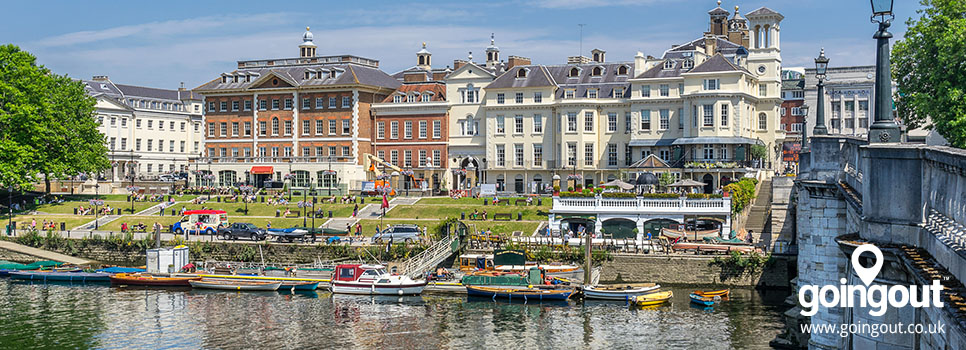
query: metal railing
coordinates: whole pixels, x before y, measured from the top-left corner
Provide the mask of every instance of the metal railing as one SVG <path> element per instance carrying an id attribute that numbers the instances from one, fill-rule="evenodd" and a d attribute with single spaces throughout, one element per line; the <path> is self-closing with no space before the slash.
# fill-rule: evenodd
<path id="1" fill-rule="evenodd" d="M 422 252 L 407 260 L 400 271 L 400 274 L 408 276 L 414 279 L 420 277 L 426 271 L 435 267 L 453 253 L 452 245 L 459 240 L 459 236 L 454 234 L 438 241 Z"/>

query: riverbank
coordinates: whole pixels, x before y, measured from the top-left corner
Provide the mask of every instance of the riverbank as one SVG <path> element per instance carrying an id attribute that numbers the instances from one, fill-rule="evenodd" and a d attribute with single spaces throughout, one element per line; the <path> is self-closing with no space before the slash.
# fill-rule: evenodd
<path id="1" fill-rule="evenodd" d="M 745 255 L 740 256 L 664 255 L 659 254 L 643 255 L 614 254 L 611 260 L 604 263 L 600 279 L 601 283 L 629 283 L 648 282 L 666 285 L 706 285 L 740 287 L 751 287 L 769 289 L 790 289 L 790 280 L 794 277 L 795 257 L 777 256 L 762 256 L 756 257 Z"/>

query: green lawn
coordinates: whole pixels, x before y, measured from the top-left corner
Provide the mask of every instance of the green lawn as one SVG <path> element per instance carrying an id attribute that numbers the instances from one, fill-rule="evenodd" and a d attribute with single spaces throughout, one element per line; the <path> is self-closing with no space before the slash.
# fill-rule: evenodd
<path id="1" fill-rule="evenodd" d="M 429 198 L 423 198 L 419 200 L 418 204 L 431 204 L 454 205 L 478 205 L 482 206 L 484 198 L 488 203 L 492 204 L 492 197 L 474 198 L 465 197 L 459 199 L 455 199 L 448 197 L 431 197 Z M 515 201 L 518 199 L 526 199 L 522 197 L 507 198 L 500 197 L 501 202 L 500 207 L 506 206 L 505 201 L 510 200 L 510 207 L 514 207 Z M 542 204 L 540 208 L 544 207 L 549 208 L 552 206 L 552 200 L 548 197 L 542 197 Z M 534 198 L 532 207 L 536 206 L 537 202 L 537 198 Z"/>
<path id="2" fill-rule="evenodd" d="M 168 209 L 168 214 L 172 208 L 180 211 L 182 207 L 191 210 L 206 208 L 220 210 L 225 210 L 228 214 L 230 219 L 244 216 L 245 208 L 245 203 L 222 203 L 211 201 L 202 204 L 194 204 L 180 203 Z M 283 214 L 288 208 L 292 214 L 301 214 L 302 210 L 295 204 L 273 206 L 262 203 L 249 203 L 248 206 L 249 211 L 248 216 L 269 216 L 274 217 L 277 209 Z M 352 213 L 353 205 L 333 204 L 315 204 L 314 210 L 323 209 L 324 214 L 327 216 L 330 209 L 335 217 L 349 217 Z M 360 210 L 364 207 L 360 204 Z"/>
<path id="3" fill-rule="evenodd" d="M 539 221 L 546 220 L 549 209 L 549 207 L 523 206 L 495 206 L 489 205 L 485 206 L 481 205 L 448 205 L 424 204 L 420 201 L 414 205 L 400 205 L 395 207 L 387 213 L 387 218 L 427 218 L 442 219 L 450 217 L 460 218 L 462 213 L 466 213 L 466 218 L 468 221 L 474 210 L 481 214 L 485 210 L 487 213 L 487 218 L 492 220 L 493 214 L 500 213 L 511 214 L 513 220 L 517 220 L 517 213 L 523 213 L 523 220 L 535 220 Z"/>
<path id="4" fill-rule="evenodd" d="M 29 226 L 32 220 L 36 219 L 38 229 L 41 227 L 44 220 L 55 222 L 58 230 L 60 226 L 59 223 L 63 222 L 66 223 L 67 230 L 94 220 L 94 216 L 84 217 L 69 215 L 15 215 L 12 221 L 16 221 L 18 229 L 22 229 Z M 7 217 L 3 215 L 1 227 L 6 227 L 7 223 Z"/>
<path id="5" fill-rule="evenodd" d="M 540 222 L 529 222 L 511 221 L 507 222 L 481 221 L 463 221 L 468 225 L 470 230 L 476 232 L 489 229 L 495 234 L 508 235 L 515 231 L 521 231 L 526 235 L 530 235 L 538 226 Z M 427 227 L 432 231 L 433 227 L 438 224 L 439 220 L 416 220 L 384 219 L 380 227 L 383 228 L 390 225 L 403 224 L 415 224 L 421 227 Z M 372 236 L 376 225 L 380 225 L 380 220 L 376 219 L 366 219 L 360 221 L 363 227 L 363 234 L 366 236 Z"/>
<path id="6" fill-rule="evenodd" d="M 42 212 L 56 214 L 73 214 L 73 209 L 82 206 L 86 208 L 91 207 L 88 201 L 72 201 L 53 204 L 46 204 L 37 206 L 35 210 Z M 121 208 L 126 213 L 130 214 L 131 203 L 124 201 L 104 201 L 105 205 L 109 205 L 113 208 Z M 135 202 L 134 204 L 135 212 L 139 212 L 150 207 L 159 204 L 156 202 Z M 94 215 L 88 215 L 92 217 Z"/>

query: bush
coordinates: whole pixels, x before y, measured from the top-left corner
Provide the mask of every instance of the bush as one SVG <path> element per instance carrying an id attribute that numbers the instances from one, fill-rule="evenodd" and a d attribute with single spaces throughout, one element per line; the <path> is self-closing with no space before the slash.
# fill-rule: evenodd
<path id="1" fill-rule="evenodd" d="M 634 198 L 637 196 L 633 193 L 621 192 L 605 192 L 600 195 L 604 198 Z"/>
<path id="2" fill-rule="evenodd" d="M 647 199 L 674 199 L 679 198 L 679 195 L 674 193 L 645 193 L 640 196 Z"/>
<path id="3" fill-rule="evenodd" d="M 569 197 L 588 198 L 592 198 L 595 196 L 594 193 L 590 192 L 580 191 L 569 191 L 567 192 L 562 192 L 560 193 L 560 197 Z"/>
<path id="4" fill-rule="evenodd" d="M 755 197 L 755 187 L 758 182 L 758 179 L 748 178 L 744 178 L 739 181 L 729 184 L 724 187 L 725 191 L 729 192 L 731 197 L 732 213 L 737 214 L 747 207 Z"/>
<path id="5" fill-rule="evenodd" d="M 688 193 L 686 197 L 689 199 L 716 199 L 723 198 L 723 195 L 717 194 L 713 194 L 693 193 Z"/>

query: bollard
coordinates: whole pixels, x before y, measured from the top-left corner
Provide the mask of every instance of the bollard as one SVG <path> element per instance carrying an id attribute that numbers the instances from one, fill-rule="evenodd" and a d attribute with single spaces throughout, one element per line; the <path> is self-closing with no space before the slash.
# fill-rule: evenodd
<path id="1" fill-rule="evenodd" d="M 328 212 L 328 217 L 331 218 L 333 217 L 333 213 L 330 209 Z"/>
<path id="2" fill-rule="evenodd" d="M 461 220 L 465 220 L 465 212 L 461 212 Z"/>
<path id="3" fill-rule="evenodd" d="M 131 195 L 128 195 L 126 199 L 127 202 L 131 202 L 132 198 Z"/>
<path id="4" fill-rule="evenodd" d="M 176 215 L 176 211 L 177 210 L 173 209 L 171 211 L 171 216 L 175 216 Z"/>
<path id="5" fill-rule="evenodd" d="M 221 202 L 221 197 L 216 197 L 216 202 Z"/>
<path id="6" fill-rule="evenodd" d="M 263 203 L 265 202 L 264 196 L 260 196 L 259 199 L 260 197 L 260 202 Z"/>
<path id="7" fill-rule="evenodd" d="M 365 197 L 361 197 L 360 201 L 361 200 L 360 204 L 365 204 Z"/>
<path id="8" fill-rule="evenodd" d="M 167 195 L 167 201 L 170 202 L 172 197 L 170 196 L 172 195 Z"/>
<path id="9" fill-rule="evenodd" d="M 483 200 L 483 204 L 484 206 L 488 205 L 488 203 L 487 199 L 484 198 Z"/>
<path id="10" fill-rule="evenodd" d="M 312 203 L 315 204 L 317 203 L 317 198 L 313 196 L 312 199 Z"/>
<path id="11" fill-rule="evenodd" d="M 518 212 L 518 217 L 517 221 L 522 221 L 522 213 L 520 212 Z"/>
<path id="12" fill-rule="evenodd" d="M 66 229 L 66 224 L 65 222 L 61 222 L 60 225 L 60 229 L 61 231 L 65 231 Z"/>
<path id="13" fill-rule="evenodd" d="M 77 208 L 73 208 L 74 215 L 77 215 L 78 214 L 78 210 Z"/>
<path id="14" fill-rule="evenodd" d="M 280 210 L 276 209 L 275 216 L 276 217 L 280 217 Z"/>
<path id="15" fill-rule="evenodd" d="M 538 198 L 537 203 L 538 206 L 542 205 L 542 198 Z"/>

